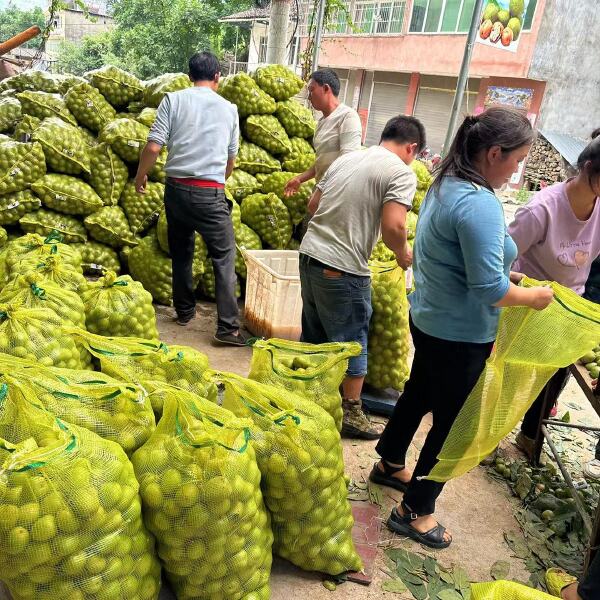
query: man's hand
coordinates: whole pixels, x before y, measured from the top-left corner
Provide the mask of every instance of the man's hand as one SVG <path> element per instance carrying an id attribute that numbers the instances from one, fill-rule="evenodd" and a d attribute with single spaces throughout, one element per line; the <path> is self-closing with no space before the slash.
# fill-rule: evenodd
<path id="1" fill-rule="evenodd" d="M 140 194 L 144 194 L 146 193 L 146 189 L 147 181 L 148 180 L 147 175 L 143 175 L 137 174 L 135 180 L 135 186 L 136 192 Z"/>
<path id="2" fill-rule="evenodd" d="M 289 197 L 297 193 L 302 182 L 299 177 L 300 176 L 295 176 L 289 180 L 285 186 L 284 191 L 285 197 Z"/>
<path id="3" fill-rule="evenodd" d="M 396 255 L 396 259 L 398 264 L 402 269 L 406 270 L 412 265 L 413 259 L 413 254 L 411 249 L 407 244 L 404 252 Z"/>
<path id="4" fill-rule="evenodd" d="M 519 285 L 522 280 L 525 276 L 523 273 L 511 271 L 510 274 L 510 280 L 513 284 L 518 285 Z"/>

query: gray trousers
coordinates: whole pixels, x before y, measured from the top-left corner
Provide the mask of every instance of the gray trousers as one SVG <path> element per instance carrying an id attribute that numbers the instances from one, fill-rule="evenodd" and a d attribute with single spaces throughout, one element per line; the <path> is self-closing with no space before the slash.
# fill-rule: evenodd
<path id="1" fill-rule="evenodd" d="M 173 303 L 179 319 L 191 318 L 195 311 L 196 302 L 192 274 L 192 264 L 194 253 L 194 235 L 197 231 L 205 241 L 214 268 L 216 289 L 216 300 L 218 317 L 217 334 L 230 333 L 239 330 L 239 310 L 235 293 L 236 279 L 235 268 L 236 250 L 234 233 L 230 214 L 231 210 L 222 189 L 194 187 L 168 180 L 166 185 L 164 199 L 168 228 L 169 247 L 172 260 L 173 282 Z"/>

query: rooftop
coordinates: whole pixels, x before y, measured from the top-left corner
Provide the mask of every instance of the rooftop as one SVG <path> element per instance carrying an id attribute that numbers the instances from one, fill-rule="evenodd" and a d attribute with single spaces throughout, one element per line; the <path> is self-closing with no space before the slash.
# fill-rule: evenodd
<path id="1" fill-rule="evenodd" d="M 561 155 L 571 166 L 576 166 L 578 157 L 581 152 L 586 146 L 588 142 L 582 139 L 563 133 L 541 129 L 538 131 Z"/>
<path id="2" fill-rule="evenodd" d="M 240 23 L 244 23 L 256 21 L 269 21 L 270 13 L 270 5 L 263 8 L 256 7 L 243 11 L 222 17 L 219 22 L 233 24 Z M 297 14 L 296 4 L 292 2 L 290 9 L 290 18 L 295 19 Z"/>

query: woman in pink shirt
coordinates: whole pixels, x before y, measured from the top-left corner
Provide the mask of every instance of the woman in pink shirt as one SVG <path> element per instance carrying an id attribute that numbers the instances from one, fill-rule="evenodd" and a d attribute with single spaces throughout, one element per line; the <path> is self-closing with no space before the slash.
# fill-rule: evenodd
<path id="1" fill-rule="evenodd" d="M 600 254 L 600 144 L 600 128 L 592 133 L 592 141 L 582 152 L 577 161 L 578 174 L 573 178 L 546 188 L 537 193 L 527 205 L 519 209 L 508 231 L 518 247 L 519 255 L 513 266 L 513 270 L 539 280 L 555 281 L 583 296 L 592 263 Z M 524 418 L 521 430 L 517 437 L 517 444 L 529 457 L 533 458 L 534 444 L 541 417 L 546 418 L 568 380 L 568 368 L 558 370 L 542 391 Z M 549 396 L 546 414 L 542 415 L 547 392 Z"/>

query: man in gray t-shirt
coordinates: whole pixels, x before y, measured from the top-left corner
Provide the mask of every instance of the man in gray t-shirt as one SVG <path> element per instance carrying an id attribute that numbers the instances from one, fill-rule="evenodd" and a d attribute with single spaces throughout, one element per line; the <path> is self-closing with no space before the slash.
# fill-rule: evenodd
<path id="1" fill-rule="evenodd" d="M 239 346 L 245 345 L 246 337 L 239 330 L 239 313 L 235 291 L 237 279 L 235 272 L 236 245 L 230 216 L 231 206 L 224 194 L 225 179 L 232 173 L 238 149 L 239 127 L 237 107 L 216 93 L 220 76 L 220 66 L 217 57 L 205 51 L 194 55 L 189 61 L 190 77 L 194 85 L 187 89 L 167 94 L 159 105 L 156 118 L 141 156 L 136 177 L 136 191 L 144 194 L 148 177 L 164 145 L 169 150 L 165 168 L 167 179 L 164 202 L 168 226 L 168 240 L 173 272 L 173 303 L 177 313 L 176 322 L 184 326 L 194 318 L 196 305 L 192 273 L 192 266 L 196 233 L 202 235 L 214 268 L 218 320 L 215 338 L 218 342 Z"/>
<path id="2" fill-rule="evenodd" d="M 362 347 L 361 355 L 350 359 L 346 377 L 342 385 L 344 416 L 342 432 L 349 436 L 375 439 L 381 434 L 370 423 L 362 411 L 360 397 L 364 378 L 367 372 L 367 346 L 369 322 L 372 313 L 370 279 L 368 261 L 381 231 L 384 243 L 395 253 L 398 264 L 405 269 L 412 263 L 412 253 L 407 243 L 406 216 L 411 207 L 416 187 L 416 177 L 409 165 L 425 146 L 425 129 L 415 117 L 400 116 L 392 119 L 385 125 L 380 145 L 343 155 L 333 163 L 317 186 L 307 209 L 313 215 L 300 247 L 300 274 L 303 305 L 302 322 L 302 340 L 309 343 L 358 341 Z"/>

